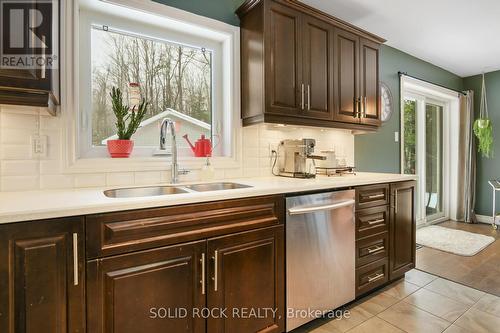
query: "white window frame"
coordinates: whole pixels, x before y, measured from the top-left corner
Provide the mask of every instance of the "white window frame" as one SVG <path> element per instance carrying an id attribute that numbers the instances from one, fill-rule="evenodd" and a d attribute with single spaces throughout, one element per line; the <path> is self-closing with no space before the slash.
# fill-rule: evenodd
<path id="1" fill-rule="evenodd" d="M 453 114 L 459 112 L 459 104 L 458 93 L 429 83 L 412 78 L 403 76 L 401 79 L 401 108 L 400 112 L 401 130 L 401 143 L 400 147 L 401 169 L 401 173 L 404 173 L 404 100 L 407 99 L 415 100 L 417 112 L 416 118 L 417 144 L 417 163 L 416 167 L 419 177 L 417 187 L 417 224 L 420 226 L 438 223 L 453 218 L 449 213 L 456 210 L 455 200 L 450 199 L 457 195 L 456 188 L 452 179 L 456 179 L 458 173 L 456 167 L 459 164 L 453 161 L 458 161 L 458 116 L 452 117 Z M 425 168 L 425 130 L 424 126 L 425 122 L 425 112 L 418 112 L 418 110 L 425 110 L 426 103 L 437 105 L 443 107 L 443 126 L 442 130 L 443 142 L 443 164 L 442 168 L 443 178 L 443 202 L 442 213 L 433 215 L 429 221 L 426 216 L 425 206 L 421 203 L 425 202 L 425 191 L 419 189 L 425 189 L 425 177 L 420 177 L 419 171 Z"/>
<path id="2" fill-rule="evenodd" d="M 224 68 L 219 79 L 223 86 L 218 97 L 213 98 L 220 101 L 221 115 L 223 126 L 221 136 L 224 143 L 223 157 L 212 157 L 212 164 L 217 168 L 241 168 L 241 146 L 240 93 L 240 71 L 239 28 L 225 23 L 200 16 L 148 0 L 115 0 L 109 1 L 83 0 L 91 9 L 95 6 L 108 6 L 115 15 L 127 18 L 141 15 L 152 24 L 160 24 L 167 29 L 175 30 L 181 33 L 188 31 L 197 35 L 195 39 L 207 41 L 222 53 L 220 66 Z M 81 140 L 79 127 L 85 125 L 80 118 L 80 102 L 82 97 L 79 82 L 90 78 L 81 77 L 80 68 L 81 55 L 80 50 L 80 20 L 86 20 L 85 15 L 80 15 L 79 0 L 69 0 L 64 2 L 62 9 L 61 35 L 62 51 L 62 78 L 61 116 L 64 122 L 64 149 L 65 173 L 160 170 L 168 170 L 170 166 L 170 157 L 161 157 L 151 156 L 154 149 L 150 147 L 146 151 L 140 152 L 143 156 L 126 159 L 113 159 L 105 157 L 80 158 Z M 198 169 L 205 163 L 204 159 L 184 156 L 179 156 L 179 162 L 183 168 Z"/>

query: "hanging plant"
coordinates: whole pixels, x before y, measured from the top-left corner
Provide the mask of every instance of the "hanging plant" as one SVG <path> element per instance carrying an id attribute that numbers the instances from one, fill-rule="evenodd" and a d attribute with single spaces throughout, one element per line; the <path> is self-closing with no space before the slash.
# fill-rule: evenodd
<path id="1" fill-rule="evenodd" d="M 485 82 L 484 74 L 483 72 L 482 79 L 481 101 L 480 110 L 480 117 L 475 120 L 473 127 L 474 133 L 478 140 L 478 150 L 484 158 L 489 158 L 493 156 L 493 126 L 491 120 L 489 119 L 487 101 Z"/>

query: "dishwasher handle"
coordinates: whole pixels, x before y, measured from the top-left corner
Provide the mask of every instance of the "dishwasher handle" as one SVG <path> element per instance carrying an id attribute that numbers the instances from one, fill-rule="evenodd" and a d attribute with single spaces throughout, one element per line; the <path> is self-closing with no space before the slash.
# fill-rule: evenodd
<path id="1" fill-rule="evenodd" d="M 355 200 L 354 199 L 351 199 L 347 200 L 341 201 L 326 205 L 305 207 L 291 208 L 288 210 L 288 214 L 291 215 L 296 215 L 305 214 L 323 211 L 329 211 L 334 210 L 345 207 L 354 205 L 355 204 Z"/>

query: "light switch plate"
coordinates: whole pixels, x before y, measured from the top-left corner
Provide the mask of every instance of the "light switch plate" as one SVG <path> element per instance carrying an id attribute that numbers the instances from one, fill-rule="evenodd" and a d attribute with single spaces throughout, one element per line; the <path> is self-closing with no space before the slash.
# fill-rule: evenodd
<path id="1" fill-rule="evenodd" d="M 395 133 L 394 138 L 395 142 L 399 142 L 399 132 L 395 132 L 394 135 Z"/>

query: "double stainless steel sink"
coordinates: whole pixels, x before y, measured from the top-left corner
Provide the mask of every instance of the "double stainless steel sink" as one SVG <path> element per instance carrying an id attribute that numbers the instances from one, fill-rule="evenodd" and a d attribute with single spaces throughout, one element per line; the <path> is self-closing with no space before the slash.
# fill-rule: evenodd
<path id="1" fill-rule="evenodd" d="M 229 182 L 220 182 L 216 183 L 199 184 L 183 185 L 155 186 L 150 187 L 122 188 L 103 191 L 105 196 L 111 198 L 128 198 L 154 196 L 170 195 L 186 193 L 201 192 L 215 191 L 237 189 L 248 188 L 252 186 L 242 184 Z"/>

